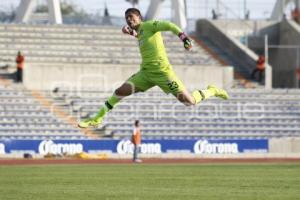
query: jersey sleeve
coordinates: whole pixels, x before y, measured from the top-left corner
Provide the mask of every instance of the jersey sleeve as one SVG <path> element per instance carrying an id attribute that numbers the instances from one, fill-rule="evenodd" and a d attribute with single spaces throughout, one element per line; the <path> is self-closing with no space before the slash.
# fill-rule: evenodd
<path id="1" fill-rule="evenodd" d="M 156 21 L 149 21 L 147 24 L 149 29 L 150 28 L 155 34 L 155 32 L 170 31 L 174 33 L 176 35 L 177 35 L 183 31 L 178 27 L 178 26 L 171 22 L 167 21 L 160 21 L 154 20 Z"/>

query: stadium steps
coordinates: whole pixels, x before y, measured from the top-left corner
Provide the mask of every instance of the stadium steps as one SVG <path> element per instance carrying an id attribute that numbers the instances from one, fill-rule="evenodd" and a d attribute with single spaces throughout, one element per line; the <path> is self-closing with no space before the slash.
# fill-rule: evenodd
<path id="1" fill-rule="evenodd" d="M 251 75 L 252 71 L 251 71 L 247 68 L 243 67 L 243 65 L 237 62 L 234 57 L 233 57 L 228 54 L 222 49 L 218 47 L 208 38 L 204 36 L 198 36 L 198 38 L 197 39 L 201 41 L 209 50 L 213 52 L 213 54 L 216 54 L 218 58 L 223 65 L 232 66 L 234 67 L 235 82 L 234 84 L 236 88 L 263 88 L 263 86 L 259 83 L 258 82 L 251 79 Z"/>
<path id="2" fill-rule="evenodd" d="M 79 129 L 77 126 L 77 119 L 71 115 L 69 115 L 69 113 L 67 109 L 64 104 L 61 104 L 61 101 L 55 101 L 52 97 L 48 95 L 49 93 L 49 91 L 42 92 L 38 91 L 32 91 L 32 94 L 39 102 L 41 104 L 47 109 L 52 112 L 55 116 L 59 118 L 66 123 L 67 123 L 77 131 L 86 136 L 90 138 L 98 138 L 99 136 L 98 134 L 93 131 L 86 129 L 88 130 L 83 129 Z"/>
<path id="3" fill-rule="evenodd" d="M 27 138 L 44 139 L 61 139 L 66 138 L 79 139 L 88 138 L 92 135 L 84 133 L 79 129 L 71 126 L 68 120 L 62 118 L 63 112 L 56 109 L 54 104 L 51 104 L 51 101 L 43 100 L 40 93 L 37 97 L 37 92 L 27 90 L 22 84 L 13 82 L 13 80 L 7 79 L 0 76 L 0 138 L 8 138 L 23 139 Z"/>

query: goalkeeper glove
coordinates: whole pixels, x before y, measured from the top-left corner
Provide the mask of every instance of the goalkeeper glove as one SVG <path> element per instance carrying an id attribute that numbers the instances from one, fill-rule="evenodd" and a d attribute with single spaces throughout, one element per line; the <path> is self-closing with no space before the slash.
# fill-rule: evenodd
<path id="1" fill-rule="evenodd" d="M 178 35 L 181 40 L 181 42 L 182 40 L 184 44 L 184 48 L 187 50 L 190 50 L 192 47 L 192 43 L 191 39 L 184 33 L 182 32 L 178 34 Z"/>
<path id="2" fill-rule="evenodd" d="M 126 25 L 122 28 L 122 31 L 124 34 L 128 34 L 133 36 L 136 37 L 137 37 L 137 32 L 133 29 L 132 29 L 127 25 Z"/>

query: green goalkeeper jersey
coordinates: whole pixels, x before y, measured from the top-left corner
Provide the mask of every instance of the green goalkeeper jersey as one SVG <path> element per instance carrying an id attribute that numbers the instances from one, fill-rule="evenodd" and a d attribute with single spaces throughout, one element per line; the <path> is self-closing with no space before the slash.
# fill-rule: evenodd
<path id="1" fill-rule="evenodd" d="M 172 31 L 176 35 L 183 31 L 179 27 L 174 24 L 170 22 L 164 21 L 154 21 L 146 21 L 141 23 L 138 29 L 137 34 L 141 56 L 142 57 L 141 70 L 145 70 L 150 72 L 161 71 L 168 71 L 171 67 L 169 63 L 164 45 L 163 39 L 160 32 L 163 31 Z"/>

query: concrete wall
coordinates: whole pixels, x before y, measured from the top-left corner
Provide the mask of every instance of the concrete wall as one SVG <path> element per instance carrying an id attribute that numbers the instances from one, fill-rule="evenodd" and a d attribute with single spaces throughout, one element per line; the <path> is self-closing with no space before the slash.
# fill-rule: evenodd
<path id="1" fill-rule="evenodd" d="M 218 47 L 225 50 L 230 56 L 235 57 L 237 62 L 251 73 L 256 67 L 256 61 L 258 57 L 255 53 L 232 36 L 226 32 L 227 28 L 226 29 L 226 24 L 222 26 L 222 21 L 204 20 L 197 20 L 196 30 L 197 34 L 210 38 L 214 43 Z M 266 81 L 265 85 L 268 89 L 272 87 L 272 79 L 271 81 L 272 73 L 271 65 L 267 65 L 266 76 Z"/>
<path id="2" fill-rule="evenodd" d="M 272 153 L 300 153 L 300 138 L 274 138 L 269 140 L 269 152 Z"/>
<path id="3" fill-rule="evenodd" d="M 258 30 L 257 29 L 257 34 L 248 36 L 248 47 L 256 52 L 259 52 L 259 54 L 263 54 L 265 49 L 265 35 L 269 36 L 268 37 L 268 44 L 271 45 L 278 45 L 279 43 L 279 35 L 280 23 L 276 22 L 271 24 L 267 27 L 263 27 L 262 29 Z M 269 49 L 269 51 L 271 50 L 273 49 Z"/>
<path id="4" fill-rule="evenodd" d="M 280 88 L 293 88 L 298 87 L 298 83 L 296 73 L 296 68 L 300 66 L 300 49 L 293 48 L 300 45 L 300 26 L 293 21 L 284 20 L 278 23 L 274 23 L 257 31 L 258 35 L 252 36 L 249 39 L 249 47 L 257 52 L 264 52 L 264 36 L 268 34 L 268 44 L 272 46 L 269 49 L 269 62 L 272 67 L 273 75 L 273 87 Z M 281 46 L 279 47 L 275 46 Z"/>
<path id="5" fill-rule="evenodd" d="M 90 64 L 85 66 L 78 64 L 42 64 L 33 64 L 27 63 L 27 64 L 24 70 L 24 84 L 29 89 L 46 90 L 50 90 L 56 87 L 70 87 L 79 89 L 84 87 L 87 88 L 96 88 L 102 90 L 107 90 L 109 91 L 119 86 L 133 74 L 139 70 L 139 67 L 111 65 L 96 65 Z M 198 89 L 206 87 L 209 84 L 215 84 L 221 87 L 230 88 L 233 84 L 233 67 L 213 66 L 173 66 L 178 76 L 189 89 Z"/>
<path id="6" fill-rule="evenodd" d="M 285 20 L 280 23 L 279 34 L 279 44 L 283 46 L 289 47 L 291 48 L 272 48 L 270 52 L 271 63 L 274 68 L 274 87 L 297 88 L 298 84 L 296 73 L 296 69 L 300 66 L 300 49 L 292 48 L 292 46 L 300 46 L 300 26 L 295 23 L 296 22 L 290 21 Z"/>
<path id="7" fill-rule="evenodd" d="M 217 27 L 222 30 L 222 32 L 226 34 L 227 36 L 236 37 L 240 37 L 252 35 L 259 35 L 260 31 L 261 30 L 272 25 L 278 23 L 275 21 L 265 21 L 261 20 L 259 21 L 249 20 L 251 21 L 245 20 L 211 20 L 210 22 L 212 23 Z"/>
<path id="8" fill-rule="evenodd" d="M 254 53 L 230 35 L 226 33 L 226 28 L 223 30 L 217 26 L 221 26 L 219 21 L 219 25 L 216 25 L 217 22 L 206 20 L 198 20 L 197 22 L 196 29 L 197 33 L 201 34 L 203 36 L 210 38 L 214 43 L 216 45 L 220 48 L 224 49 L 225 46 L 225 51 L 231 56 L 236 58 L 239 63 L 244 65 L 245 67 L 249 69 L 249 72 L 253 70 L 256 66 L 255 61 L 257 57 Z"/>
<path id="9" fill-rule="evenodd" d="M 275 22 L 271 24 L 270 25 L 259 30 L 258 29 L 258 34 L 256 34 L 262 37 L 263 39 L 265 35 L 268 35 L 268 41 L 269 45 L 278 45 L 279 43 L 279 37 L 280 23 L 276 22 Z"/>

